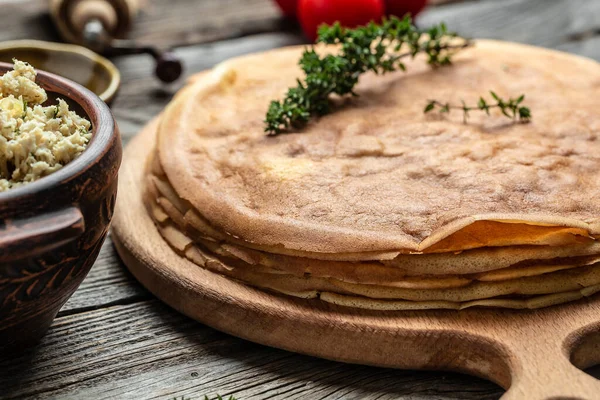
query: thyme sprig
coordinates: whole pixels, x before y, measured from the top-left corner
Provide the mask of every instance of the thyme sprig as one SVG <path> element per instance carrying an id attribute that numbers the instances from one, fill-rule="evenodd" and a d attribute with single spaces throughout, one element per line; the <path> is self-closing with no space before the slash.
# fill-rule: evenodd
<path id="1" fill-rule="evenodd" d="M 467 123 L 469 116 L 469 112 L 476 110 L 484 111 L 488 115 L 490 115 L 490 110 L 497 108 L 507 117 L 522 122 L 529 122 L 531 118 L 531 112 L 528 107 L 521 105 L 525 98 L 525 94 L 515 98 L 503 99 L 497 95 L 494 91 L 489 91 L 496 103 L 489 103 L 481 96 L 476 106 L 468 106 L 463 100 L 461 105 L 453 105 L 447 102 L 441 102 L 437 100 L 429 100 L 424 109 L 424 113 L 428 113 L 436 109 L 441 113 L 449 113 L 454 109 L 463 111 L 463 122 Z"/>
<path id="2" fill-rule="evenodd" d="M 398 70 L 407 70 L 402 60 L 423 53 L 427 55 L 428 63 L 434 67 L 449 65 L 454 52 L 470 45 L 469 41 L 449 32 L 443 23 L 424 31 L 418 29 L 413 25 L 411 17 L 400 19 L 395 17 L 385 20 L 380 24 L 372 22 L 365 26 L 354 29 L 347 29 L 336 23 L 330 26 L 324 25 L 319 29 L 317 42 L 329 45 L 340 45 L 339 54 L 319 55 L 312 46 L 304 51 L 299 63 L 305 74 L 304 81 L 297 79 L 297 86 L 289 89 L 284 100 L 271 101 L 265 120 L 265 131 L 270 135 L 276 135 L 284 132 L 291 127 L 300 129 L 313 115 L 321 116 L 331 112 L 330 95 L 357 95 L 353 90 L 362 74 L 371 71 L 377 74 L 381 74 Z"/>

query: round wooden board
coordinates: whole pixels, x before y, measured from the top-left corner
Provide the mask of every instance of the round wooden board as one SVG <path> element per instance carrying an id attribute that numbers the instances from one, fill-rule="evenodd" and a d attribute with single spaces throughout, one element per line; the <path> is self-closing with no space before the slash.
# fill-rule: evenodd
<path id="1" fill-rule="evenodd" d="M 508 389 L 503 399 L 600 398 L 600 382 L 577 368 L 584 368 L 600 363 L 600 297 L 534 311 L 518 311 L 487 309 L 471 309 L 460 311 L 387 312 L 359 310 L 336 306 L 316 300 L 305 300 L 275 295 L 251 288 L 201 268 L 174 253 L 161 237 L 146 212 L 141 200 L 141 183 L 146 157 L 153 148 L 156 124 L 153 120 L 127 147 L 120 173 L 119 194 L 112 229 L 117 250 L 135 277 L 158 298 L 190 317 L 217 329 L 251 341 L 291 351 L 344 362 L 408 369 L 439 369 L 466 372 L 489 379 Z"/>

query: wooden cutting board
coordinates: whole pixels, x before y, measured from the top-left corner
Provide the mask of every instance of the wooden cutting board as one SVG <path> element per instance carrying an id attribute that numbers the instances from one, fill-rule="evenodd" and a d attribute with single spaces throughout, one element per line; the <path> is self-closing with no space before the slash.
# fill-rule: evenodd
<path id="1" fill-rule="evenodd" d="M 120 174 L 118 199 L 112 227 L 117 250 L 132 273 L 146 288 L 169 305 L 188 316 L 214 328 L 251 341 L 291 351 L 344 362 L 407 369 L 438 369 L 464 372 L 486 378 L 508 389 L 503 399 L 600 399 L 600 381 L 579 370 L 600 363 L 600 297 L 534 311 L 519 311 L 484 309 L 471 309 L 460 311 L 387 312 L 349 309 L 318 301 L 289 298 L 256 290 L 203 269 L 174 253 L 157 232 L 141 201 L 141 183 L 146 157 L 154 146 L 154 126 L 152 122 L 127 146 Z"/>

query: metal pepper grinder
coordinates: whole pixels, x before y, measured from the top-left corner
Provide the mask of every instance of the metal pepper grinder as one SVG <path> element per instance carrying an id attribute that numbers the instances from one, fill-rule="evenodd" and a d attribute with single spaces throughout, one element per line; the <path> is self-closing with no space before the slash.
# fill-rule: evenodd
<path id="1" fill-rule="evenodd" d="M 161 81 L 168 83 L 172 82 L 179 78 L 182 72 L 182 62 L 170 51 L 162 51 L 152 46 L 145 46 L 124 38 L 133 25 L 133 21 L 143 4 L 144 0 L 50 0 L 50 13 L 61 35 L 66 41 L 87 47 L 95 51 L 109 56 L 146 53 L 151 55 L 156 61 L 155 74 Z"/>

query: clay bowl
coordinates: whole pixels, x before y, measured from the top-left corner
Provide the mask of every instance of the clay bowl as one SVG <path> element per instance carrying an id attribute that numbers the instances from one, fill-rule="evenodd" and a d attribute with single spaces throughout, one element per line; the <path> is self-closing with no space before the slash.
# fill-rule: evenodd
<path id="1" fill-rule="evenodd" d="M 113 212 L 117 187 L 117 175 L 122 153 L 119 131 L 108 106 L 89 90 L 76 83 L 52 74 L 39 71 L 37 81 L 48 92 L 49 102 L 54 103 L 57 97 L 63 98 L 81 115 L 86 115 L 92 123 L 93 137 L 85 151 L 76 159 L 58 171 L 35 182 L 0 193 L 0 354 L 14 351 L 35 343 L 44 335 L 59 310 L 84 279 L 95 260 L 106 236 Z M 0 75 L 11 69 L 12 65 L 0 62 Z"/>

